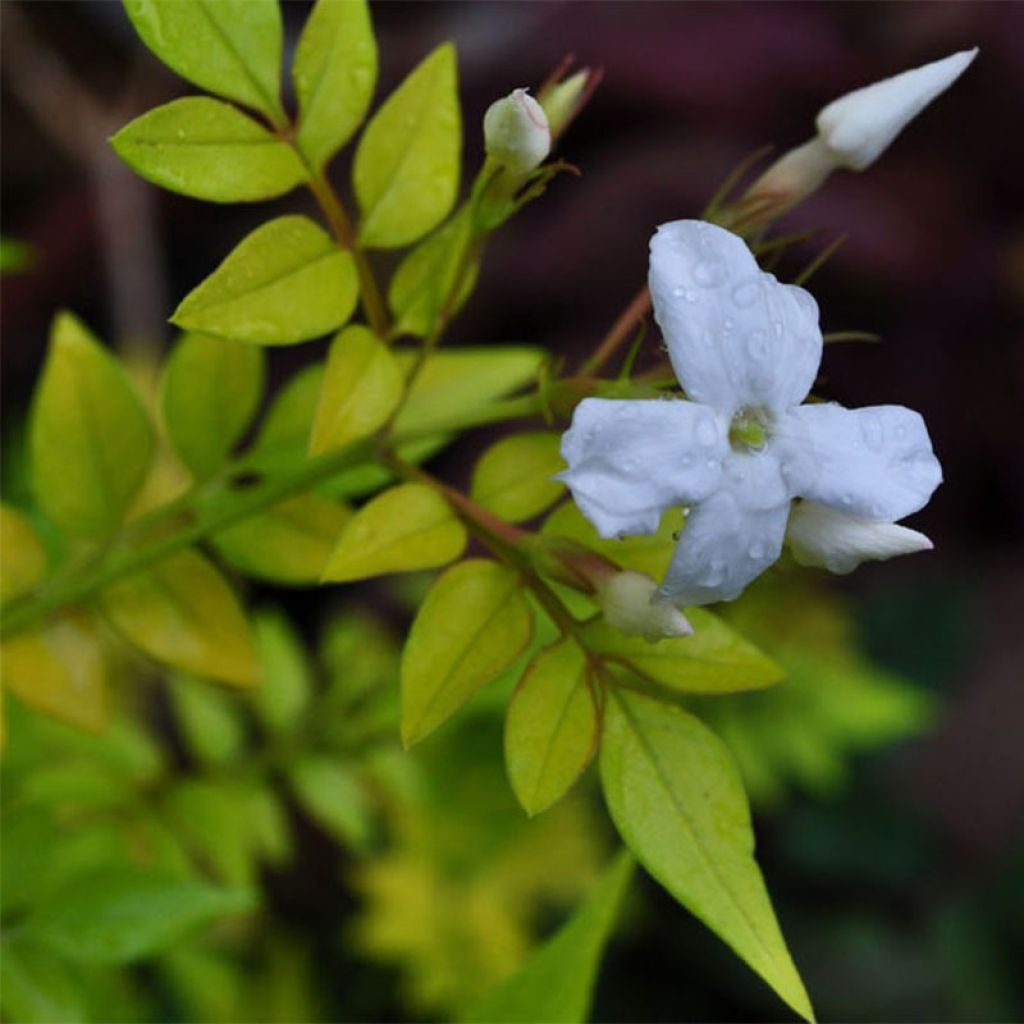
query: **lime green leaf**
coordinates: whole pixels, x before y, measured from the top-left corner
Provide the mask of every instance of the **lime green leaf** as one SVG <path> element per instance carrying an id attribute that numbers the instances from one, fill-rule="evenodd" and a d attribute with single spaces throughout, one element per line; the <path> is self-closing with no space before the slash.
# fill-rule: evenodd
<path id="1" fill-rule="evenodd" d="M 488 560 L 476 559 L 460 563 L 445 572 L 430 590 L 414 621 L 403 652 L 401 671 L 402 709 L 401 733 L 406 746 L 418 742 L 448 719 L 483 685 L 495 677 L 511 664 L 529 643 L 532 633 L 532 612 L 522 592 L 519 576 L 511 570 Z"/>
<path id="2" fill-rule="evenodd" d="M 287 810 L 282 800 L 270 785 L 253 784 L 242 792 L 243 815 L 248 825 L 251 844 L 264 862 L 276 866 L 285 866 L 291 859 L 293 848 L 291 829 Z"/>
<path id="3" fill-rule="evenodd" d="M 278 611 L 259 613 L 253 620 L 257 646 L 263 670 L 263 681 L 253 692 L 253 703 L 260 718 L 271 732 L 286 731 L 295 725 L 308 706 L 313 690 L 312 672 L 306 656 L 304 645 L 287 619 Z"/>
<path id="4" fill-rule="evenodd" d="M 678 707 L 620 691 L 609 692 L 600 761 L 605 796 L 616 827 L 640 862 L 669 892 L 721 938 L 803 1018 L 813 1020 L 811 1005 L 780 931 L 753 852 L 754 840 L 747 802 L 733 759 L 724 744 L 697 719 Z"/>
<path id="5" fill-rule="evenodd" d="M 564 485 L 552 479 L 553 475 L 567 468 L 560 454 L 560 435 L 548 432 L 531 432 L 508 437 L 491 446 L 477 463 L 472 477 L 471 496 L 485 508 L 509 522 L 519 522 L 532 518 L 555 501 L 564 492 Z"/>
<path id="6" fill-rule="evenodd" d="M 70 534 L 93 537 L 107 533 L 119 524 L 148 473 L 153 449 L 153 435 L 148 415 L 119 363 L 107 352 L 75 317 L 63 312 L 55 318 L 51 331 L 49 352 L 34 401 L 31 428 L 32 475 L 34 491 L 39 504 L 56 525 Z"/>
<path id="7" fill-rule="evenodd" d="M 340 762 L 325 757 L 305 757 L 292 767 L 289 774 L 292 787 L 300 804 L 312 818 L 343 844 L 358 849 L 365 848 L 371 836 L 372 822 L 366 793 L 349 768 Z"/>
<path id="8" fill-rule="evenodd" d="M 203 89 L 236 101 L 264 113 L 273 121 L 284 120 L 279 99 L 282 51 L 282 20 L 277 0 L 136 0 L 124 0 L 125 9 L 141 39 L 156 56 L 179 75 Z"/>
<path id="9" fill-rule="evenodd" d="M 363 325 L 352 325 L 340 333 L 332 343 L 314 421 L 309 454 L 319 454 L 369 436 L 386 422 L 403 395 L 404 385 L 401 369 L 392 352 Z"/>
<path id="10" fill-rule="evenodd" d="M 287 585 L 304 585 L 318 582 L 342 531 L 351 516 L 350 510 L 336 501 L 313 493 L 308 493 L 284 501 L 268 510 L 245 519 L 211 536 L 210 541 L 221 558 L 235 569 L 254 578 Z"/>
<path id="11" fill-rule="evenodd" d="M 284 194 L 306 180 L 307 172 L 293 148 L 233 106 L 207 97 L 185 97 L 156 108 L 131 121 L 109 140 L 118 156 L 140 176 L 161 187 L 193 198 L 222 203 L 264 201 Z"/>
<path id="12" fill-rule="evenodd" d="M 245 742 L 245 733 L 234 702 L 221 691 L 205 681 L 179 674 L 172 679 L 169 690 L 177 720 L 188 748 L 201 764 L 216 765 L 230 760 L 238 754 Z"/>
<path id="13" fill-rule="evenodd" d="M 22 273 L 32 268 L 36 258 L 35 248 L 30 244 L 17 239 L 6 237 L 0 237 L 0 274 L 15 274 Z"/>
<path id="14" fill-rule="evenodd" d="M 464 1018 L 467 1022 L 484 1021 L 494 1024 L 581 1024 L 588 1019 L 600 959 L 612 931 L 633 874 L 634 862 L 624 851 L 618 856 L 601 881 L 574 915 L 558 932 L 534 952 L 521 968 Z"/>
<path id="15" fill-rule="evenodd" d="M 303 458 L 308 451 L 314 414 L 325 373 L 325 364 L 315 363 L 296 372 L 284 385 L 275 397 L 264 421 L 256 443 L 257 450 L 278 453 L 288 462 Z"/>
<path id="16" fill-rule="evenodd" d="M 206 560 L 193 551 L 184 551 L 165 558 L 153 566 L 111 586 L 101 595 L 101 605 L 108 618 L 128 640 L 157 660 L 219 681 L 246 686 L 254 684 L 259 679 L 259 668 L 246 619 L 235 595 L 220 573 Z"/>
<path id="17" fill-rule="evenodd" d="M 354 310 L 359 288 L 352 255 L 336 247 L 328 235 L 308 218 L 290 214 L 268 222 L 249 234 L 210 276 L 185 297 L 171 319 L 180 327 L 256 344 L 271 345 L 293 344 L 322 335 L 344 324 Z"/>
<path id="18" fill-rule="evenodd" d="M 125 964 L 148 957 L 178 941 L 187 933 L 220 917 L 248 912 L 255 905 L 252 892 L 220 888 L 202 882 L 167 878 L 123 866 L 99 869 L 75 880 L 32 914 L 25 926 L 26 933 L 72 959 L 93 963 Z"/>
<path id="19" fill-rule="evenodd" d="M 4 641 L 1 647 L 3 684 L 26 704 L 37 710 L 82 728 L 100 732 L 108 723 L 107 669 L 95 624 L 84 613 L 72 612 L 55 617 L 38 630 L 16 635 Z"/>
<path id="20" fill-rule="evenodd" d="M 368 247 L 397 248 L 413 242 L 436 226 L 451 208 L 457 193 L 460 169 L 461 123 L 457 93 L 455 48 L 448 42 L 438 47 L 416 67 L 374 115 L 362 135 L 354 158 L 353 185 L 363 216 L 359 240 Z"/>
<path id="21" fill-rule="evenodd" d="M 230 452 L 249 426 L 262 398 L 266 375 L 265 356 L 260 349 L 225 339 L 186 333 L 178 342 L 168 361 L 163 375 L 161 400 L 164 423 L 175 450 L 192 472 L 200 479 L 210 476 L 222 467 Z"/>
<path id="22" fill-rule="evenodd" d="M 466 545 L 466 529 L 443 498 L 433 488 L 422 484 L 411 483 L 394 487 L 376 497 L 356 512 L 346 525 L 324 573 L 325 581 L 346 582 L 389 573 L 431 568 L 446 564 L 459 556 Z"/>
<path id="23" fill-rule="evenodd" d="M 16 936 L 5 936 L 0 943 L 0 1006 L 5 1020 L 17 1021 L 21 1024 L 76 1024 L 87 1020 L 84 996 L 78 991 L 68 967 L 50 951 Z"/>
<path id="24" fill-rule="evenodd" d="M 6 503 L 0 503 L 0 604 L 31 589 L 44 578 L 47 567 L 46 553 L 33 525 L 22 513 Z"/>
<path id="25" fill-rule="evenodd" d="M 299 105 L 298 145 L 314 167 L 321 168 L 350 138 L 365 115 L 376 83 L 377 69 L 377 49 L 369 14 L 365 0 L 342 2 L 319 0 L 308 17 L 298 43 L 292 73 Z"/>
<path id="26" fill-rule="evenodd" d="M 594 682 L 589 676 L 585 653 L 572 639 L 567 638 L 546 649 L 536 657 L 521 680 L 510 704 L 505 724 L 505 757 L 512 788 L 524 809 L 532 816 L 552 805 L 573 785 L 588 763 L 597 747 L 599 723 Z"/>
<path id="27" fill-rule="evenodd" d="M 740 636 L 715 615 L 701 608 L 687 608 L 686 614 L 695 631 L 692 636 L 649 641 L 641 637 L 627 636 L 600 618 L 585 626 L 584 635 L 588 649 L 613 660 L 625 662 L 644 677 L 674 692 L 682 693 L 721 694 L 763 688 L 780 682 L 786 676 L 782 667 Z"/>

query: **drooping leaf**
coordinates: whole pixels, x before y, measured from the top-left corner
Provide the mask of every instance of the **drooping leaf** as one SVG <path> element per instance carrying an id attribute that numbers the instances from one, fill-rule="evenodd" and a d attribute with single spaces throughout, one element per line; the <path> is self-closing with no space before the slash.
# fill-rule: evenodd
<path id="1" fill-rule="evenodd" d="M 611 934 L 633 874 L 634 864 L 632 857 L 624 850 L 615 860 L 601 881 L 569 921 L 531 955 L 524 965 L 495 991 L 463 1018 L 466 1022 L 488 1021 L 492 1024 L 581 1024 L 588 1019 L 600 958 Z"/>
<path id="2" fill-rule="evenodd" d="M 210 276 L 185 297 L 171 318 L 179 327 L 241 341 L 265 345 L 289 345 L 317 337 L 341 326 L 353 312 L 359 288 L 352 254 L 338 248 L 321 228 L 304 216 L 287 215 L 268 222 L 249 234 Z"/>
<path id="3" fill-rule="evenodd" d="M 212 535 L 209 540 L 221 558 L 235 569 L 251 577 L 285 585 L 304 585 L 318 582 L 342 531 L 351 516 L 350 509 L 334 500 L 311 492 L 286 500 L 264 512 L 248 517 Z"/>
<path id="4" fill-rule="evenodd" d="M 367 328 L 361 325 L 351 325 L 340 333 L 332 342 L 314 419 L 309 453 L 318 454 L 368 436 L 384 425 L 402 396 L 404 387 L 402 372 L 392 352 Z"/>
<path id="5" fill-rule="evenodd" d="M 394 487 L 377 496 L 355 513 L 345 526 L 324 573 L 325 581 L 346 582 L 389 573 L 419 570 L 444 565 L 458 557 L 466 545 L 466 530 L 443 497 L 427 485 L 411 483 Z"/>
<path id="6" fill-rule="evenodd" d="M 228 697 L 223 691 L 204 681 L 184 674 L 177 674 L 169 686 L 169 692 L 179 727 L 189 750 L 201 764 L 214 766 L 230 760 L 240 752 L 245 742 L 244 728 L 233 699 Z"/>
<path id="7" fill-rule="evenodd" d="M 269 730 L 274 732 L 285 731 L 296 724 L 307 707 L 313 692 L 313 677 L 303 644 L 286 618 L 279 611 L 260 612 L 253 620 L 257 646 L 263 670 L 263 681 L 253 692 L 253 701 L 257 714 Z"/>
<path id="8" fill-rule="evenodd" d="M 300 804 L 309 815 L 344 845 L 359 849 L 365 847 L 371 836 L 372 824 L 366 792 L 346 765 L 331 758 L 315 756 L 307 756 L 292 766 L 289 775 L 292 788 Z"/>
<path id="9" fill-rule="evenodd" d="M 220 468 L 251 422 L 262 396 L 266 376 L 265 355 L 260 349 L 234 341 L 196 334 L 186 334 L 177 343 L 167 363 L 162 382 L 161 400 L 164 423 L 175 450 L 192 472 L 200 479 L 210 476 Z"/>
<path id="10" fill-rule="evenodd" d="M 313 166 L 319 169 L 348 141 L 365 115 L 376 83 L 377 69 L 377 46 L 365 0 L 350 0 L 338 3 L 333 0 L 319 0 L 308 17 L 298 43 L 292 73 L 299 105 L 298 145 Z"/>
<path id="11" fill-rule="evenodd" d="M 236 101 L 264 113 L 271 121 L 282 121 L 283 115 L 279 98 L 282 51 L 282 22 L 278 0 L 124 0 L 124 7 L 141 39 L 156 56 L 179 75 L 203 89 Z"/>
<path id="12" fill-rule="evenodd" d="M 49 518 L 64 531 L 78 536 L 97 537 L 118 526 L 147 475 L 152 457 L 153 439 L 149 417 L 120 365 L 72 314 L 62 313 L 55 318 L 51 332 L 49 352 L 34 401 L 31 426 L 32 481 L 36 499 Z"/>
<path id="13" fill-rule="evenodd" d="M 448 42 L 438 47 L 415 68 L 373 116 L 362 135 L 354 158 L 353 184 L 362 214 L 359 237 L 363 245 L 376 248 L 397 248 L 413 242 L 436 226 L 450 210 L 458 190 L 460 168 L 461 122 L 457 93 L 455 48 Z"/>
<path id="14" fill-rule="evenodd" d="M 754 840 L 746 797 L 731 755 L 723 743 L 697 719 L 676 706 L 617 690 L 609 692 L 600 761 L 602 782 L 610 813 L 620 834 L 645 868 L 681 903 L 718 935 L 802 1017 L 813 1020 L 813 1010 L 782 936 L 754 854 Z"/>
<path id="15" fill-rule="evenodd" d="M 27 517 L 10 505 L 0 502 L 0 604 L 29 590 L 42 580 L 46 572 L 47 564 L 46 553 L 34 527 Z"/>
<path id="16" fill-rule="evenodd" d="M 127 639 L 157 660 L 202 676 L 237 685 L 248 686 L 258 682 L 260 672 L 247 621 L 235 595 L 220 573 L 205 559 L 193 551 L 182 551 L 112 585 L 101 596 L 101 607 L 108 618 Z"/>
<path id="17" fill-rule="evenodd" d="M 402 711 L 401 734 L 406 747 L 419 741 L 443 723 L 481 687 L 508 667 L 528 645 L 532 632 L 532 614 L 516 573 L 490 560 L 476 559 L 463 562 L 446 571 L 430 590 L 413 623 L 403 654 L 401 670 Z"/>
<path id="18" fill-rule="evenodd" d="M 780 682 L 785 676 L 784 669 L 713 614 L 701 608 L 687 608 L 686 614 L 695 631 L 692 636 L 662 639 L 652 642 L 641 637 L 627 636 L 602 619 L 596 619 L 585 627 L 584 632 L 588 649 L 614 660 L 625 662 L 643 676 L 669 690 L 678 693 L 721 694 L 763 688 Z"/>
<path id="19" fill-rule="evenodd" d="M 585 653 L 573 639 L 567 638 L 542 651 L 533 661 L 520 682 L 509 706 L 505 724 L 505 757 L 512 788 L 524 809 L 532 816 L 554 804 L 574 784 L 597 748 L 599 725 L 595 683 L 589 676 Z"/>
<path id="20" fill-rule="evenodd" d="M 117 155 L 141 177 L 168 190 L 202 200 L 223 203 L 262 201 L 283 195 L 307 179 L 307 173 L 293 147 L 229 104 L 207 97 L 183 97 L 149 111 L 125 125 L 109 140 Z M 176 2 L 160 6 L 174 7 Z"/>
<path id="21" fill-rule="evenodd" d="M 70 958 L 89 963 L 125 964 L 149 957 L 171 945 L 192 930 L 219 918 L 246 912 L 254 907 L 254 895 L 246 890 L 226 889 L 198 881 L 162 877 L 125 866 L 101 868 L 78 878 L 34 911 L 25 925 L 25 934 Z"/>
<path id="22" fill-rule="evenodd" d="M 78 990 L 72 973 L 60 957 L 38 944 L 13 934 L 0 940 L 0 1008 L 5 1020 L 16 1020 L 25 1024 L 76 1024 L 87 1021 L 86 1000 L 84 994 Z"/>
<path id="23" fill-rule="evenodd" d="M 491 446 L 479 460 L 474 470 L 470 495 L 485 508 L 509 522 L 519 522 L 532 518 L 555 501 L 564 492 L 564 485 L 551 478 L 566 467 L 560 453 L 560 436 L 550 432 L 529 432 L 507 437 Z"/>

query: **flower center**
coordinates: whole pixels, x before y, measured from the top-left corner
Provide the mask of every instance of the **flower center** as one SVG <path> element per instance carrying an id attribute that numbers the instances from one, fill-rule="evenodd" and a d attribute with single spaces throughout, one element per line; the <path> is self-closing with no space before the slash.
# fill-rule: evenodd
<path id="1" fill-rule="evenodd" d="M 729 430 L 729 441 L 733 450 L 742 452 L 763 450 L 769 435 L 770 416 L 767 410 L 762 407 L 745 406 L 735 412 L 731 420 Z"/>

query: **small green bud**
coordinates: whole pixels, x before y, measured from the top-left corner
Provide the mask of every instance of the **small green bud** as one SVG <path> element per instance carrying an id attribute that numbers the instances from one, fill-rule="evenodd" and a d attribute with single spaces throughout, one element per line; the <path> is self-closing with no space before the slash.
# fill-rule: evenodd
<path id="1" fill-rule="evenodd" d="M 540 104 L 524 90 L 520 88 L 492 104 L 485 113 L 484 120 L 485 149 L 489 157 L 511 172 L 524 175 L 536 168 L 550 152 L 551 136 L 547 117 Z"/>

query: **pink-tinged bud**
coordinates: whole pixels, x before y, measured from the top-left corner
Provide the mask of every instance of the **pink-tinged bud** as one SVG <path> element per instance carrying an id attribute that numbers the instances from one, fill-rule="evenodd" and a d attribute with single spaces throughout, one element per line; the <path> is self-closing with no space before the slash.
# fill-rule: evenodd
<path id="1" fill-rule="evenodd" d="M 650 576 L 631 571 L 622 571 L 608 577 L 600 587 L 599 600 L 605 620 L 626 635 L 643 637 L 652 642 L 665 638 L 693 635 L 693 628 L 681 612 L 672 604 L 656 597 L 657 584 Z"/>
<path id="2" fill-rule="evenodd" d="M 489 157 L 514 174 L 524 175 L 536 168 L 547 157 L 551 147 L 551 134 L 547 116 L 540 104 L 524 90 L 520 88 L 492 104 L 485 113 L 483 125 L 486 151 Z"/>

